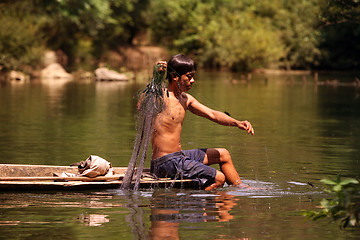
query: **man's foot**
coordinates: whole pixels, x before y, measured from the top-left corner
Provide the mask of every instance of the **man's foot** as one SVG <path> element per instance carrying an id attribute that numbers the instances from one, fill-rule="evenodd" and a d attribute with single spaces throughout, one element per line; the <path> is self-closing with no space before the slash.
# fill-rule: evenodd
<path id="1" fill-rule="evenodd" d="M 246 184 L 242 183 L 238 184 L 232 186 L 239 188 L 240 189 L 254 189 L 252 187 Z"/>
<path id="2" fill-rule="evenodd" d="M 256 187 L 250 186 L 246 184 L 242 183 L 234 185 L 233 186 L 240 189 L 241 190 L 261 190 L 270 189 L 268 188 Z"/>

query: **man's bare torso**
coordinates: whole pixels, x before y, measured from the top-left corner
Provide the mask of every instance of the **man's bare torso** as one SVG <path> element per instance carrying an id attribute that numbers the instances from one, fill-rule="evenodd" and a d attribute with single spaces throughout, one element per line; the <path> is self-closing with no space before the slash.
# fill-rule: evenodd
<path id="1" fill-rule="evenodd" d="M 151 138 L 153 151 L 152 160 L 174 152 L 180 151 L 181 149 L 180 136 L 181 138 L 182 125 L 185 115 L 186 110 L 188 105 L 188 97 L 186 93 L 182 93 L 177 99 L 173 92 L 169 92 L 169 98 L 166 93 L 164 99 L 165 104 L 165 108 L 157 117 L 154 123 L 154 126 Z"/>

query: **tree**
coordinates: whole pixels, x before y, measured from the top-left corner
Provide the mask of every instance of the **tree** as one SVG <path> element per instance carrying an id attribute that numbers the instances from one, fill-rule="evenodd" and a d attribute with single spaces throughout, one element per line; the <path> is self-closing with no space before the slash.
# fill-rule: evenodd
<path id="1" fill-rule="evenodd" d="M 36 68 L 40 61 L 41 55 L 44 49 L 44 35 L 39 31 L 40 27 L 39 23 L 32 18 L 28 10 L 35 8 L 31 2 L 26 2 L 14 1 L 11 5 L 4 2 L 0 4 L 0 67 L 4 70 L 24 70 L 31 73 L 31 69 Z"/>
<path id="2" fill-rule="evenodd" d="M 294 68 L 297 69 L 310 69 L 318 66 L 321 54 L 319 49 L 320 33 L 318 29 L 319 23 L 318 19 L 319 7 L 316 0 L 291 0 L 287 1 L 274 1 L 278 4 L 274 4 L 273 1 L 267 1 L 264 7 L 262 2 L 256 2 L 256 8 L 260 16 L 266 17 L 272 19 L 272 22 L 280 35 L 281 41 L 284 44 L 286 53 L 285 57 L 281 61 L 283 66 L 288 69 Z"/>
<path id="3" fill-rule="evenodd" d="M 322 68 L 339 69 L 349 70 L 350 69 L 360 69 L 360 63 L 359 57 L 360 53 L 360 0 L 330 0 L 330 1 L 321 1 L 321 10 L 319 18 L 320 20 L 321 42 L 320 48 L 322 53 Z"/>
<path id="4" fill-rule="evenodd" d="M 120 45 L 125 44 L 131 44 L 133 38 L 144 26 L 142 18 L 142 13 L 147 6 L 149 0 L 51 0 L 47 1 L 39 0 L 33 0 L 25 1 L 16 0 L 12 1 L 5 1 L 0 5 L 2 14 L 0 20 L 2 30 L 0 36 L 2 51 L 0 63 L 10 69 L 16 68 L 25 64 L 39 62 L 41 54 L 40 50 L 34 55 L 34 49 L 47 48 L 55 50 L 62 50 L 67 55 L 69 60 L 68 65 L 73 68 L 77 65 L 83 62 L 87 63 L 95 59 L 99 59 L 102 54 L 109 49 L 114 49 Z M 24 54 L 29 57 L 20 56 Z M 32 54 L 25 54 L 27 51 Z"/>
<path id="5" fill-rule="evenodd" d="M 154 41 L 161 41 L 164 45 L 169 47 L 175 51 L 180 51 L 195 56 L 201 65 L 211 67 L 225 67 L 238 70 L 250 70 L 255 67 L 265 66 L 272 61 L 276 60 L 284 54 L 284 48 L 280 42 L 277 30 L 273 28 L 268 20 L 264 21 L 253 12 L 252 1 L 220 1 L 216 0 L 206 1 L 196 1 L 192 0 L 178 1 L 171 1 L 159 0 L 151 3 L 151 11 L 148 15 L 149 23 Z"/>

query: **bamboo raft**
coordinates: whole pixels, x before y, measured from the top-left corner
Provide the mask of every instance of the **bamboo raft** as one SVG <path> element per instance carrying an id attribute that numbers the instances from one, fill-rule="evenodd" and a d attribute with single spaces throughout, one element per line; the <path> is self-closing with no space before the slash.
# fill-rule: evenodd
<path id="1" fill-rule="evenodd" d="M 112 189 L 120 188 L 124 176 L 126 171 L 127 167 L 113 167 L 114 171 L 114 175 L 108 176 L 99 176 L 94 178 L 86 177 L 59 177 L 64 172 L 76 174 L 78 170 L 78 167 L 39 165 L 4 164 L 0 164 L 0 191 L 30 191 L 53 190 L 62 190 L 66 191 L 77 190 L 89 190 Z M 175 180 L 164 178 L 155 179 L 147 177 L 145 177 L 140 180 L 140 189 L 159 188 L 166 188 L 171 187 L 178 188 L 199 189 L 199 186 L 197 182 L 191 179 Z M 151 169 L 144 169 L 143 173 L 149 173 Z"/>

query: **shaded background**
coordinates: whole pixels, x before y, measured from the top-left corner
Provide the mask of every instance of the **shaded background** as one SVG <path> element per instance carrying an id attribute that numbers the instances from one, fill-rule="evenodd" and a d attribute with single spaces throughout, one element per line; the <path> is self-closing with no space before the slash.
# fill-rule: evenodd
<path id="1" fill-rule="evenodd" d="M 36 77 L 45 49 L 57 52 L 59 62 L 70 71 L 74 72 L 80 69 L 92 70 L 102 64 L 108 65 L 118 71 L 125 66 L 131 70 L 138 70 L 144 66 L 133 60 L 136 56 L 150 56 L 160 51 L 158 47 L 167 50 L 169 55 L 180 52 L 192 56 L 201 67 L 229 69 L 236 71 L 249 71 L 260 68 L 288 69 L 359 70 L 360 39 L 360 9 L 358 0 L 310 0 L 298 1 L 294 0 L 236 1 L 199 1 L 195 0 L 177 1 L 160 0 L 156 1 L 138 0 L 31 0 L 27 1 L 15 0 L 0 1 L 0 64 L 2 71 L 21 70 Z M 161 59 L 168 59 L 162 54 Z M 151 60 L 148 65 L 154 65 Z"/>

